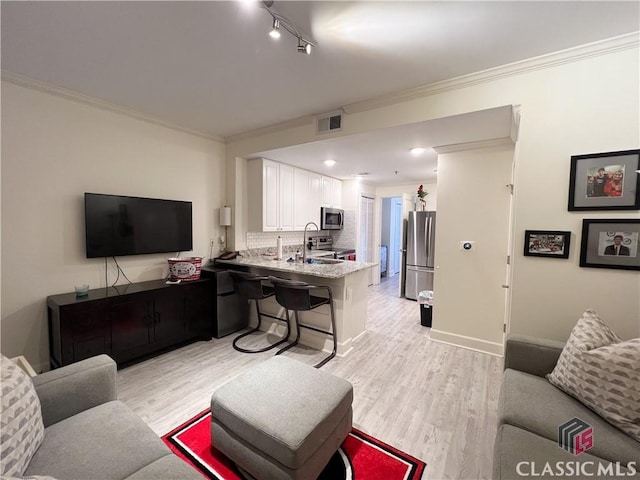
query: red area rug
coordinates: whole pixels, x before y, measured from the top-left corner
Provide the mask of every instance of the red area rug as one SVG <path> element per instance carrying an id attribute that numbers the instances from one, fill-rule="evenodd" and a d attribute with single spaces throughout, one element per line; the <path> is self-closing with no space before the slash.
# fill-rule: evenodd
<path id="1" fill-rule="evenodd" d="M 359 431 L 354 428 L 320 476 L 318 480 L 421 480 L 425 467 L 425 463 L 378 440 Z M 161 438 L 172 451 L 203 474 L 207 478 L 219 480 L 242 480 L 244 477 L 231 461 L 211 445 L 210 436 L 211 410 L 207 409 Z"/>

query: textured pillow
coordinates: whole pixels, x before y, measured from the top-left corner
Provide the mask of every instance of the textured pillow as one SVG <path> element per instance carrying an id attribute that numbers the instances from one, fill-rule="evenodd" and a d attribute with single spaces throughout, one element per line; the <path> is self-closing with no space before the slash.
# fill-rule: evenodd
<path id="1" fill-rule="evenodd" d="M 0 405 L 0 475 L 19 476 L 23 475 L 33 455 L 43 441 L 44 433 L 40 402 L 30 377 L 12 361 L 0 354 L 1 386 L 2 397 Z"/>
<path id="2" fill-rule="evenodd" d="M 553 371 L 547 378 L 554 385 L 575 398 L 636 440 L 640 442 L 640 338 L 624 341 L 615 335 L 593 310 L 587 310 L 574 327 Z"/>

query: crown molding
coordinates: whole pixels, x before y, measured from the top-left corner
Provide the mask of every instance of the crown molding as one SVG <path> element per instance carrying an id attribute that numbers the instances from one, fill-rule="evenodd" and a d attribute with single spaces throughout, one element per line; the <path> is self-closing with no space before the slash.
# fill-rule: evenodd
<path id="1" fill-rule="evenodd" d="M 2 70 L 2 80 L 20 86 L 40 91 L 95 107 L 100 109 L 119 114 L 159 126 L 223 143 L 225 142 L 223 137 L 214 135 L 180 126 L 153 116 L 145 114 L 123 106 L 105 101 L 86 95 L 55 85 L 18 74 Z"/>
<path id="2" fill-rule="evenodd" d="M 447 145 L 437 146 L 432 147 L 435 152 L 439 155 L 444 154 L 458 152 L 481 149 L 486 149 L 504 146 L 514 145 L 514 141 L 511 136 L 507 137 L 491 139 Z"/>
<path id="3" fill-rule="evenodd" d="M 489 69 L 422 86 L 346 105 L 342 107 L 346 114 L 358 113 L 394 104 L 426 97 L 449 91 L 468 87 L 534 71 L 571 63 L 594 57 L 634 48 L 640 47 L 640 32 L 631 33 L 547 54 Z"/>
<path id="4" fill-rule="evenodd" d="M 238 134 L 231 135 L 225 138 L 226 143 L 231 143 L 254 137 L 282 131 L 290 128 L 294 128 L 303 126 L 312 125 L 317 115 L 312 114 L 299 117 L 262 127 Z"/>

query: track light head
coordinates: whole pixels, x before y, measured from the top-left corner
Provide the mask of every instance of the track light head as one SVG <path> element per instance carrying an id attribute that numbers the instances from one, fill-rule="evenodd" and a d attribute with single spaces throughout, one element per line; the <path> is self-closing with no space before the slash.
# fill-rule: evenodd
<path id="1" fill-rule="evenodd" d="M 297 51 L 300 53 L 304 53 L 308 55 L 310 55 L 312 47 L 310 43 L 304 41 L 300 38 L 298 38 L 298 44 Z"/>
<path id="2" fill-rule="evenodd" d="M 272 38 L 276 39 L 280 38 L 281 35 L 280 30 L 280 23 L 278 19 L 274 18 L 273 21 L 273 26 L 269 34 Z"/>

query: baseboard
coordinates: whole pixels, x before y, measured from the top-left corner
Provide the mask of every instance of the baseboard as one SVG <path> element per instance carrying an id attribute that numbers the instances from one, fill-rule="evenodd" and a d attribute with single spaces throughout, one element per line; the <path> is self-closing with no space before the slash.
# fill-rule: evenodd
<path id="1" fill-rule="evenodd" d="M 504 352 L 504 345 L 500 343 L 492 342 L 471 337 L 431 329 L 430 338 L 435 341 L 476 351 L 497 356 L 503 356 Z"/>

